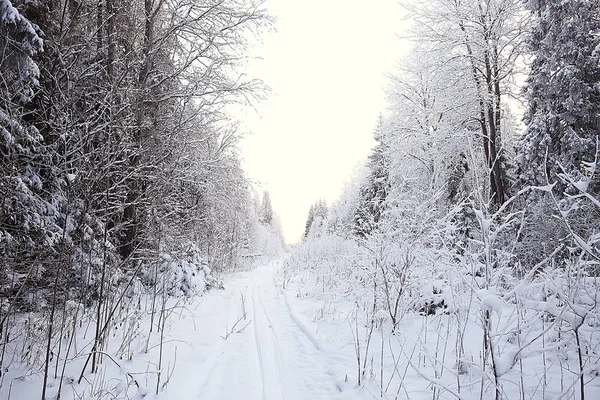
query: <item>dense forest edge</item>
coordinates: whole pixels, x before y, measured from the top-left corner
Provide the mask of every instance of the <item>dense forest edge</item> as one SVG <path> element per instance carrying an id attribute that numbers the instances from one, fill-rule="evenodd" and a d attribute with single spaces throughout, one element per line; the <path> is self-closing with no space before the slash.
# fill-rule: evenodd
<path id="1" fill-rule="evenodd" d="M 283 264 L 281 284 L 296 292 L 297 298 L 318 299 L 312 309 L 319 327 L 333 324 L 349 327 L 348 339 L 355 345 L 355 382 L 382 398 L 512 399 L 553 398 L 589 399 L 598 397 L 600 292 L 600 176 L 597 170 L 600 146 L 600 2 L 594 1 L 433 0 L 405 5 L 413 25 L 402 37 L 412 42 L 412 49 L 389 79 L 388 104 L 374 130 L 375 145 L 365 166 L 347 185 L 341 198 L 329 206 L 323 201 L 316 202 L 309 211 L 303 240 Z"/>
<path id="2" fill-rule="evenodd" d="M 145 352 L 155 345 L 151 339 L 165 329 L 165 320 L 174 310 L 169 298 L 186 299 L 222 285 L 219 276 L 231 270 L 247 268 L 282 251 L 284 244 L 266 192 L 262 199 L 241 168 L 238 143 L 242 133 L 226 108 L 260 99 L 266 92 L 264 84 L 239 72 L 245 63 L 248 40 L 273 24 L 260 2 L 227 0 L 195 2 L 183 0 L 107 1 L 0 1 L 0 6 L 0 166 L 2 173 L 0 180 L 0 356 L 2 396 L 11 397 L 12 379 L 35 379 L 41 398 L 59 398 L 69 385 L 69 396 L 92 397 L 114 396 L 115 390 L 97 383 L 104 364 L 121 365 L 140 351 L 131 342 L 140 335 L 146 337 Z M 155 378 L 155 392 L 163 391 L 167 375 L 157 354 L 155 367 L 147 373 Z M 123 334 L 121 347 L 109 349 L 108 339 L 118 333 Z M 120 373 L 139 391 L 139 379 Z M 88 344 L 79 347 L 78 332 L 85 330 L 83 338 Z M 17 393 L 12 398 L 30 398 L 31 394 Z M 139 326 L 149 314 L 150 325 Z M 84 385 L 73 389 L 73 383 Z"/>

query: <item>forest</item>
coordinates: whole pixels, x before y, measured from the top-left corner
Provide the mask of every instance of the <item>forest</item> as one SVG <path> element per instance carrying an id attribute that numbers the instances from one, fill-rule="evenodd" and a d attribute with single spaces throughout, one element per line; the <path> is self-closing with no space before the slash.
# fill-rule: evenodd
<path id="1" fill-rule="evenodd" d="M 282 279 L 302 296 L 317 298 L 317 318 L 353 326 L 350 339 L 355 345 L 355 377 L 357 385 L 373 385 L 371 392 L 382 398 L 573 399 L 597 398 L 599 358 L 600 178 L 597 168 L 600 151 L 600 7 L 599 1 L 430 0 L 405 5 L 414 23 L 404 36 L 414 44 L 410 53 L 389 78 L 388 103 L 374 130 L 375 143 L 366 166 L 348 183 L 342 197 L 329 207 L 320 200 L 310 208 L 303 241 L 284 263 Z M 417 390 L 428 386 L 428 396 Z"/>
<path id="2" fill-rule="evenodd" d="M 316 201 L 310 209 L 301 243 L 287 247 L 270 195 L 245 174 L 240 140 L 244 132 L 231 109 L 252 106 L 268 97 L 268 77 L 250 78 L 245 72 L 250 42 L 277 24 L 261 0 L 0 0 L 0 399 L 136 399 L 147 398 L 256 399 L 593 399 L 600 396 L 600 109 L 600 2 L 596 0 L 439 0 L 402 2 L 409 20 L 401 37 L 412 45 L 388 79 L 387 105 L 374 125 L 374 145 L 365 165 L 351 178 L 337 202 Z"/>
<path id="3" fill-rule="evenodd" d="M 260 199 L 242 170 L 237 144 L 240 133 L 226 111 L 231 104 L 251 102 L 265 93 L 261 81 L 245 80 L 241 72 L 247 39 L 272 23 L 257 1 L 189 1 L 185 0 L 105 1 L 56 0 L 40 1 L 1 0 L 0 5 L 0 170 L 0 336 L 2 376 L 16 365 L 31 365 L 43 378 L 41 398 L 59 398 L 62 388 L 53 388 L 52 397 L 46 393 L 47 379 L 56 379 L 74 357 L 83 357 L 74 344 L 72 332 L 78 325 L 93 324 L 92 343 L 77 381 L 96 371 L 108 337 L 137 311 L 130 305 L 147 301 L 153 319 L 165 313 L 158 301 L 165 296 L 193 296 L 218 283 L 213 275 L 234 268 L 256 253 L 268 252 L 264 244 L 281 236 L 260 207 Z M 139 297 L 152 292 L 151 301 Z"/>

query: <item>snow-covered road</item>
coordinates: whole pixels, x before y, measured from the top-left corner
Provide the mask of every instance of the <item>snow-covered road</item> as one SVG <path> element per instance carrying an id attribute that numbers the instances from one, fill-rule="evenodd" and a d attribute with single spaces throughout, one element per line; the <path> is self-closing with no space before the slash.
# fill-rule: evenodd
<path id="1" fill-rule="evenodd" d="M 292 310 L 283 290 L 275 285 L 273 266 L 266 266 L 249 272 L 243 273 L 227 281 L 225 290 L 213 291 L 205 295 L 193 311 L 193 324 L 183 322 L 176 324 L 171 334 L 173 339 L 187 344 L 183 355 L 178 355 L 175 368 L 164 394 L 166 398 L 214 400 L 241 399 L 254 400 L 365 399 L 353 390 L 342 391 L 338 376 L 337 383 L 331 366 L 339 363 L 316 340 L 313 334 Z M 225 339 L 226 334 L 237 321 L 233 332 Z"/>

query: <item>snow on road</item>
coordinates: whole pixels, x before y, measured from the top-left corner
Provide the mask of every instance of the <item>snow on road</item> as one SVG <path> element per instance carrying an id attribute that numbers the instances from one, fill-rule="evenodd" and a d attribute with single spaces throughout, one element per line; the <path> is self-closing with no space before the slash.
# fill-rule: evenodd
<path id="1" fill-rule="evenodd" d="M 194 307 L 191 318 L 173 323 L 169 337 L 175 343 L 184 343 L 184 348 L 179 350 L 173 374 L 160 398 L 213 400 L 242 399 L 252 400 L 359 399 L 371 398 L 347 382 L 347 377 L 332 373 L 341 369 L 333 367 L 340 362 L 319 344 L 306 326 L 292 310 L 281 288 L 276 286 L 274 279 L 274 267 L 268 266 L 240 274 L 226 281 L 226 289 L 209 292 Z M 233 332 L 225 339 L 226 334 L 237 321 Z"/>

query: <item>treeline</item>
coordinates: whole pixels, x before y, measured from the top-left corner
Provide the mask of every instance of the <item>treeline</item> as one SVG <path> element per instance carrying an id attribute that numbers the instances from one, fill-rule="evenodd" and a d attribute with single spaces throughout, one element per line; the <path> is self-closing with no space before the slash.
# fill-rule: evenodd
<path id="1" fill-rule="evenodd" d="M 401 62 L 400 70 L 390 78 L 389 99 L 390 109 L 380 118 L 375 131 L 376 144 L 369 158 L 365 172 L 328 214 L 330 230 L 351 232 L 359 240 L 376 233 L 393 231 L 395 240 L 416 241 L 431 240 L 443 230 L 444 245 L 453 248 L 459 257 L 468 252 L 479 233 L 480 223 L 474 210 L 483 210 L 489 218 L 512 217 L 510 225 L 499 235 L 497 245 L 511 253 L 511 266 L 526 272 L 541 262 L 546 263 L 575 256 L 583 248 L 597 261 L 600 185 L 596 170 L 600 136 L 600 32 L 599 3 L 594 1 L 547 2 L 503 0 L 471 1 L 438 0 L 407 7 L 415 25 L 408 35 L 414 42 L 412 53 Z M 312 208 L 307 223 L 307 236 L 313 216 Z M 518 116 L 524 114 L 524 125 Z"/>
<path id="2" fill-rule="evenodd" d="M 545 398 L 553 396 L 593 397 L 595 373 L 588 369 L 597 359 L 600 280 L 600 160 L 600 2 L 593 0 L 549 1 L 491 0 L 434 0 L 406 6 L 414 26 L 404 36 L 414 41 L 411 53 L 401 61 L 399 69 L 390 79 L 388 109 L 383 112 L 374 132 L 376 143 L 363 171 L 328 210 L 317 203 L 311 208 L 305 238 L 284 267 L 285 281 L 297 279 L 301 294 L 312 290 L 321 297 L 343 296 L 355 305 L 353 312 L 359 384 L 368 378 L 374 355 L 368 355 L 370 339 L 383 319 L 391 322 L 391 343 L 398 341 L 402 356 L 392 354 L 394 372 L 413 370 L 433 392 L 433 398 Z M 402 393 L 410 383 L 399 378 L 396 387 L 382 386 L 376 390 Z M 432 348 L 431 331 L 444 346 Z M 421 360 L 427 360 L 431 370 L 423 372 Z M 420 318 L 421 332 L 415 332 L 415 318 Z M 325 209 L 325 215 L 315 219 L 316 210 Z M 531 375 L 528 367 L 544 366 Z M 363 317 L 366 331 L 358 336 Z M 416 337 L 414 343 L 402 341 L 405 337 Z"/>
<path id="3" fill-rule="evenodd" d="M 108 281 L 128 282 L 131 276 L 145 277 L 145 283 L 153 284 L 149 265 L 168 258 L 177 259 L 196 254 L 214 271 L 233 267 L 242 253 L 251 251 L 258 223 L 257 203 L 241 168 L 237 150 L 238 134 L 235 123 L 227 118 L 226 107 L 235 102 L 248 102 L 262 93 L 260 82 L 247 79 L 237 71 L 244 58 L 246 39 L 271 22 L 256 1 L 213 1 L 191 2 L 186 0 L 100 1 L 57 0 L 37 1 L 1 0 L 0 5 L 0 204 L 0 292 L 2 329 L 11 311 L 43 309 L 71 299 L 88 305 L 103 298 Z"/>
<path id="4" fill-rule="evenodd" d="M 262 84 L 241 74 L 248 40 L 272 22 L 258 1 L 217 0 L 199 1 L 177 0 L 48 0 L 42 1 L 0 0 L 0 336 L 2 369 L 7 371 L 25 363 L 35 370 L 43 368 L 42 398 L 46 397 L 49 363 L 57 355 L 54 379 L 62 379 L 71 362 L 83 358 L 71 346 L 78 333 L 75 327 L 88 323 L 96 330 L 78 381 L 89 371 L 98 371 L 99 351 L 109 352 L 108 335 L 129 318 L 135 338 L 144 313 L 135 313 L 141 307 L 153 316 L 147 334 L 164 331 L 167 296 L 197 293 L 216 283 L 210 274 L 238 267 L 263 250 L 266 241 L 282 248 L 281 234 L 271 227 L 272 213 L 269 202 L 267 217 L 241 168 L 237 145 L 239 134 L 235 121 L 227 116 L 228 107 L 262 97 Z M 145 304 L 144 292 L 151 294 L 152 302 Z M 18 314 L 27 311 L 42 312 L 37 314 Z"/>

